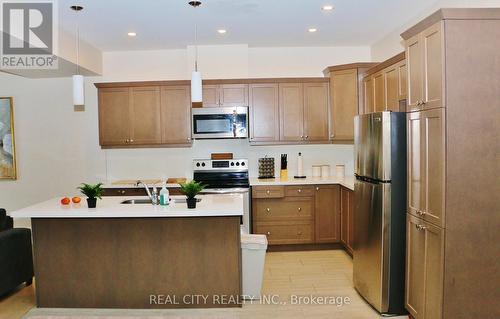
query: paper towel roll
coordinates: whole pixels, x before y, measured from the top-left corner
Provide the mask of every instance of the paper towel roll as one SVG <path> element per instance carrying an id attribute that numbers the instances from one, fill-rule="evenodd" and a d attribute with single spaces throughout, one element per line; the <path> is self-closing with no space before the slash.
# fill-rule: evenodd
<path id="1" fill-rule="evenodd" d="M 297 160 L 297 176 L 302 177 L 300 176 L 304 176 L 303 171 L 303 159 L 301 153 L 299 153 Z"/>

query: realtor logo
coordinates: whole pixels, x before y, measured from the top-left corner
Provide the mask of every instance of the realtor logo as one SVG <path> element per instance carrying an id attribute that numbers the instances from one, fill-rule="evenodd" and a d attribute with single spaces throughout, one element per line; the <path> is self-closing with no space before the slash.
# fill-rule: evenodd
<path id="1" fill-rule="evenodd" d="M 2 34 L 0 64 L 0 68 L 9 69 L 57 69 L 57 59 L 55 55 L 56 42 L 57 38 L 57 26 L 56 22 L 57 16 L 56 5 L 55 1 L 30 1 L 1 1 L 1 28 Z"/>

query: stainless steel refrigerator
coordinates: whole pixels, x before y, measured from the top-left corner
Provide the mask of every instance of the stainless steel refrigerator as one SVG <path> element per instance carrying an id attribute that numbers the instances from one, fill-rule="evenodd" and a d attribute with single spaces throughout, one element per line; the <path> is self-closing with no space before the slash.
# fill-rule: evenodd
<path id="1" fill-rule="evenodd" d="M 353 257 L 353 277 L 354 285 L 359 294 L 379 312 L 383 314 L 402 314 L 406 313 L 404 306 L 405 260 L 406 174 L 406 137 L 405 112 L 380 112 L 355 116 L 355 185 L 354 189 L 355 197 Z"/>

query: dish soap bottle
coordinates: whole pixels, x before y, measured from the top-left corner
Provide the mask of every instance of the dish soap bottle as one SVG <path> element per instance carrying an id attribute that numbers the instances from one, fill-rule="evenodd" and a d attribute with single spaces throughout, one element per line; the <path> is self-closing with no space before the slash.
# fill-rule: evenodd
<path id="1" fill-rule="evenodd" d="M 164 182 L 162 187 L 160 191 L 160 205 L 166 206 L 164 205 L 169 205 L 169 192 L 167 188 L 166 187 L 166 183 Z"/>

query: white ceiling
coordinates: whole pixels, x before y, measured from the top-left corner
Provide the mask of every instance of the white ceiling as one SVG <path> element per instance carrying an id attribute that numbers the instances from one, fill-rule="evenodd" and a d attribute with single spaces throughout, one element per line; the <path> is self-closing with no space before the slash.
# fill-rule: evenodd
<path id="1" fill-rule="evenodd" d="M 194 9 L 187 4 L 188 0 L 61 0 L 59 6 L 61 27 L 69 31 L 75 29 L 75 17 L 69 6 L 79 4 L 85 7 L 79 18 L 82 38 L 104 51 L 142 50 L 183 48 L 194 43 L 194 21 L 198 24 L 198 43 L 202 45 L 245 44 L 252 46 L 347 46 L 370 45 L 431 6 L 437 0 L 267 0 L 204 0 L 201 7 Z M 336 8 L 331 12 L 325 12 L 320 9 L 324 4 L 332 4 Z M 227 28 L 227 33 L 223 35 L 216 33 L 219 28 Z M 319 29 L 316 33 L 307 33 L 309 26 Z M 126 36 L 129 31 L 137 32 L 137 36 L 133 38 Z"/>

